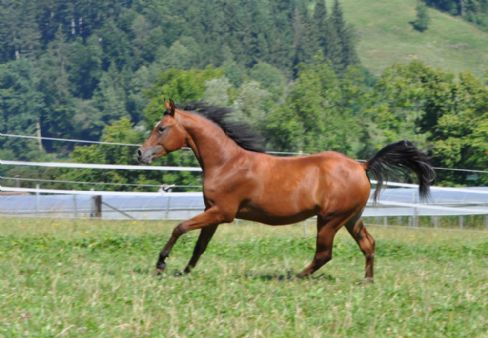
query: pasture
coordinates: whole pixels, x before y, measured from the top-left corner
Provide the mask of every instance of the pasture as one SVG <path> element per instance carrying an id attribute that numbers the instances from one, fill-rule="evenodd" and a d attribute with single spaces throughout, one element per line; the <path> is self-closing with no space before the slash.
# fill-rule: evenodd
<path id="1" fill-rule="evenodd" d="M 375 284 L 363 284 L 364 258 L 345 228 L 336 237 L 333 260 L 309 279 L 297 279 L 292 276 L 309 263 L 315 248 L 314 227 L 310 222 L 305 235 L 303 225 L 268 227 L 253 223 L 225 224 L 220 227 L 195 271 L 187 276 L 178 276 L 175 272 L 184 267 L 192 252 L 197 232 L 184 235 L 177 244 L 167 262 L 169 267 L 162 277 L 153 276 L 154 261 L 176 222 L 137 222 L 0 218 L 0 337 L 30 336 L 107 337 L 177 336 L 182 337 L 271 337 L 382 337 L 479 337 L 488 335 L 488 231 L 368 226 L 377 243 Z"/>
<path id="2" fill-rule="evenodd" d="M 452 16 L 429 8 L 429 14 L 431 21 L 427 30 L 422 33 L 415 31 L 409 23 L 415 18 L 415 12 L 416 0 L 392 0 L 386 1 L 364 0 L 342 0 L 345 18 L 353 26 L 357 36 L 357 51 L 362 62 L 373 74 L 379 74 L 388 66 L 398 63 L 407 63 L 413 60 L 420 60 L 434 67 L 448 69 L 453 72 L 461 72 L 470 71 L 474 74 L 483 74 L 486 70 L 486 65 L 488 61 L 488 34 L 477 27 L 458 17 Z"/>

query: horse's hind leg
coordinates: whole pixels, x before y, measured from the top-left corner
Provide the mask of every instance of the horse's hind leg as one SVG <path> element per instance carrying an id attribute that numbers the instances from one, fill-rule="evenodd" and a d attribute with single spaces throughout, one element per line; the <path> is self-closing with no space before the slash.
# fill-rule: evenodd
<path id="1" fill-rule="evenodd" d="M 310 275 L 316 271 L 332 259 L 333 241 L 336 233 L 343 223 L 344 219 L 340 218 L 336 218 L 327 220 L 317 215 L 317 227 L 316 250 L 314 257 L 311 263 L 301 272 L 296 276 L 301 277 L 305 277 Z"/>
<path id="2" fill-rule="evenodd" d="M 184 271 L 185 273 L 189 273 L 196 265 L 200 257 L 206 249 L 209 242 L 215 233 L 215 232 L 219 224 L 214 224 L 216 225 L 211 225 L 201 229 L 201 231 L 197 241 L 191 258 L 189 262 Z"/>
<path id="3" fill-rule="evenodd" d="M 362 219 L 356 219 L 347 223 L 346 227 L 349 232 L 358 244 L 365 257 L 365 279 L 368 281 L 373 281 L 374 256 L 375 254 L 375 242 L 372 236 L 368 232 L 365 227 Z"/>

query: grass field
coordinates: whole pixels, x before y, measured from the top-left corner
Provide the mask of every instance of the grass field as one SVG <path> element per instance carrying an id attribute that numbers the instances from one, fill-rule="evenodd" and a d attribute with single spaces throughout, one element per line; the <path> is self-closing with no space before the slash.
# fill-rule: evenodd
<path id="1" fill-rule="evenodd" d="M 409 22 L 415 19 L 415 12 L 416 0 L 390 0 L 386 1 L 368 0 L 341 0 L 347 22 L 355 27 L 358 37 L 358 52 L 363 64 L 374 73 L 378 74 L 389 65 L 396 63 L 405 63 L 417 59 L 435 67 L 453 72 L 457 72 L 469 70 L 479 76 L 486 75 L 488 70 L 488 33 L 465 21 L 458 17 L 451 16 L 433 9 L 428 10 L 431 20 L 428 30 L 422 33 L 415 31 Z"/>
<path id="2" fill-rule="evenodd" d="M 196 270 L 189 276 L 179 277 L 173 272 L 183 268 L 190 256 L 197 233 L 189 234 L 181 238 L 168 261 L 168 272 L 162 277 L 153 276 L 153 267 L 157 254 L 167 238 L 175 222 L 105 222 L 0 218 L 0 337 L 28 336 L 45 337 L 141 337 L 145 336 L 174 337 L 383 337 L 488 337 L 488 231 L 369 227 L 377 242 L 376 278 L 374 284 L 362 284 L 364 258 L 346 231 L 341 230 L 336 239 L 333 260 L 312 278 L 303 280 L 291 277 L 309 262 L 314 248 L 313 225 L 309 226 L 306 236 L 302 225 L 275 228 L 243 223 L 221 226 Z"/>

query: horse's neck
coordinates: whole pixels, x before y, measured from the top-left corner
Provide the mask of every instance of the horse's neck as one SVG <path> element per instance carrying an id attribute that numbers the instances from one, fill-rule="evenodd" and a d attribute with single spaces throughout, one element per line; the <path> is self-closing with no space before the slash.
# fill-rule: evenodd
<path id="1" fill-rule="evenodd" d="M 233 140 L 229 138 L 219 126 L 203 117 L 195 114 L 185 112 L 180 114 L 181 118 L 181 122 L 191 139 L 188 142 L 188 146 L 192 149 L 200 164 L 204 170 L 209 170 L 223 165 L 235 156 L 238 156 L 244 150 L 238 146 Z"/>

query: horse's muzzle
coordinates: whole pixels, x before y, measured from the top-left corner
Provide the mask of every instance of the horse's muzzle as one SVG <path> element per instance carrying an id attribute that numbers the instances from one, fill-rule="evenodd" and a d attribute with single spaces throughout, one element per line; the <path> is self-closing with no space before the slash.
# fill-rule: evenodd
<path id="1" fill-rule="evenodd" d="M 157 146 L 145 149 L 141 146 L 136 152 L 136 157 L 138 162 L 142 164 L 148 164 L 152 162 L 152 161 L 156 156 L 157 155 L 162 152 L 163 148 L 164 147 L 158 146 Z"/>

